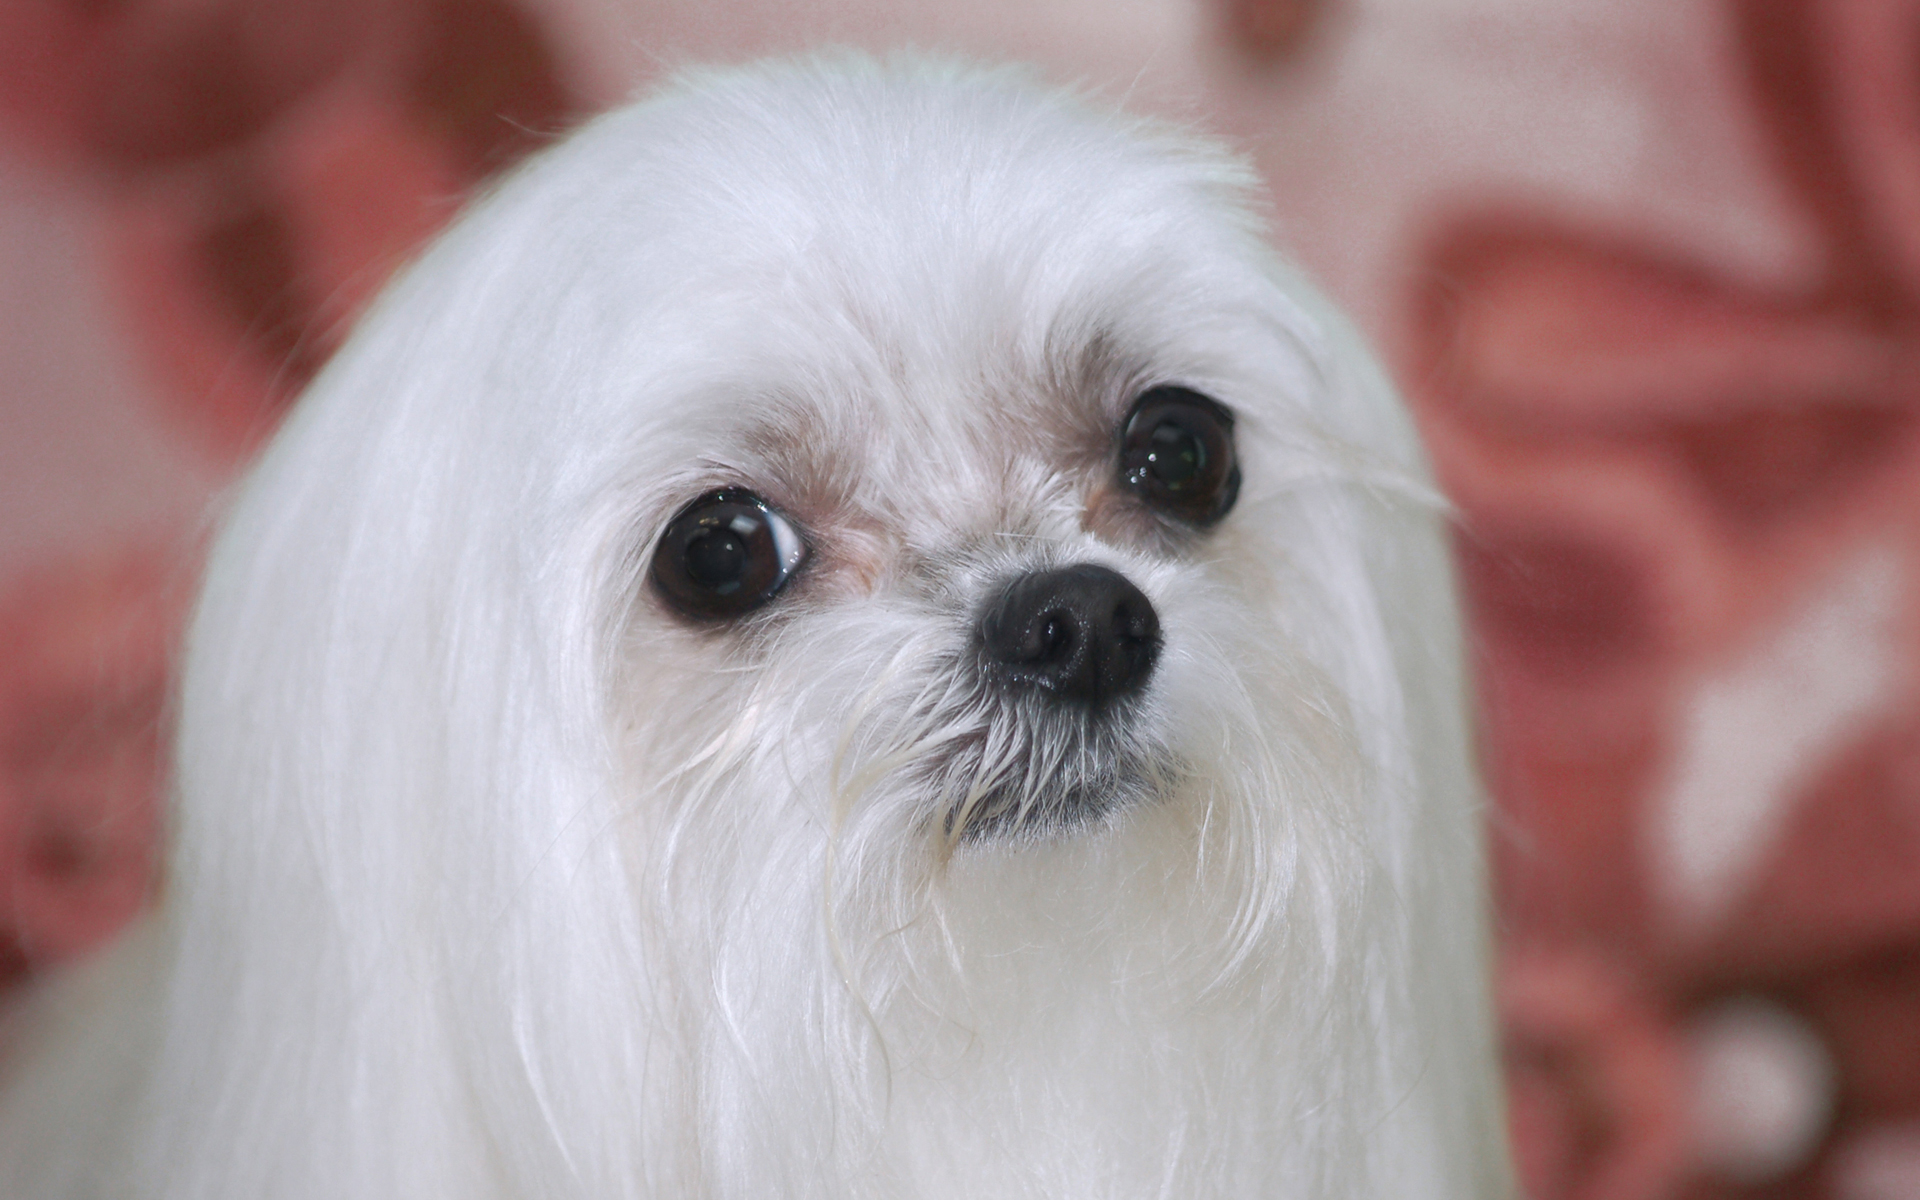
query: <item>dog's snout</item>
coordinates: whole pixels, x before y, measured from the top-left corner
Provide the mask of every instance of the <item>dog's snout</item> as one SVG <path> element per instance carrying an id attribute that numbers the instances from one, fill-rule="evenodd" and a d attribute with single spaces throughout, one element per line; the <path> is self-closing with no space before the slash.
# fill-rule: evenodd
<path id="1" fill-rule="evenodd" d="M 1160 646 L 1159 618 L 1149 599 L 1122 574 L 1095 564 L 1081 564 L 1027 574 L 1012 581 L 982 618 L 980 631 L 987 657 L 1002 668 L 1012 683 L 1095 706 L 1140 688 L 1151 674 Z"/>

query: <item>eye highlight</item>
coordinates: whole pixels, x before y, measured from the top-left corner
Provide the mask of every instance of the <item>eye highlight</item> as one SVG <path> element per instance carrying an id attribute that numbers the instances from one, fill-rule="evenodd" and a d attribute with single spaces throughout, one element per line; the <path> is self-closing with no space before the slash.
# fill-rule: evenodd
<path id="1" fill-rule="evenodd" d="M 1234 451 L 1232 414 L 1217 402 L 1185 387 L 1166 385 L 1150 389 L 1138 398 L 1122 427 L 1119 470 L 1122 483 L 1155 511 L 1202 528 L 1222 519 L 1236 501 L 1241 479 Z"/>
<path id="2" fill-rule="evenodd" d="M 807 545 L 792 523 L 759 496 L 745 488 L 731 487 L 707 493 L 686 506 L 667 524 L 652 560 L 651 577 L 655 589 L 674 609 L 698 619 L 724 619 L 740 616 L 766 603 L 784 587 L 807 557 Z"/>

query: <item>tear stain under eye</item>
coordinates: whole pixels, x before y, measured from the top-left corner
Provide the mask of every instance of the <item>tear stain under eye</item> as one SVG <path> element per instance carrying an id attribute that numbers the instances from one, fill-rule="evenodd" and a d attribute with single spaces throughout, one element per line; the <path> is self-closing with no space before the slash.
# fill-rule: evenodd
<path id="1" fill-rule="evenodd" d="M 1101 482 L 1090 492 L 1082 513 L 1081 524 L 1084 531 L 1111 545 L 1144 549 L 1170 558 L 1190 554 L 1201 538 L 1211 533 L 1214 529 L 1196 529 L 1154 514 L 1135 496 L 1111 482 Z"/>
<path id="2" fill-rule="evenodd" d="M 1131 543 L 1151 535 L 1159 525 L 1132 496 L 1110 483 L 1101 483 L 1092 489 L 1083 508 L 1081 524 L 1084 531 L 1109 542 Z"/>
<path id="3" fill-rule="evenodd" d="M 889 561 L 895 552 L 888 537 L 872 522 L 831 515 L 810 527 L 811 540 L 806 595 L 832 600 L 865 599 L 877 594 L 889 572 Z"/>

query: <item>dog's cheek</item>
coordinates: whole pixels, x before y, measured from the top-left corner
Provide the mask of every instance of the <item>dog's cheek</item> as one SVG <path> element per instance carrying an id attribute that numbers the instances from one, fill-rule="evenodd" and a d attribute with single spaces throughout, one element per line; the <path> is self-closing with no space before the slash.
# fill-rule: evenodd
<path id="1" fill-rule="evenodd" d="M 704 633 L 661 628 L 664 622 L 639 622 L 626 631 L 614 660 L 609 684 L 613 742 L 629 785 L 641 789 L 657 789 L 661 781 L 681 778 L 701 757 L 712 758 L 722 743 L 715 740 L 741 724 L 742 694 L 748 682 L 727 663 L 726 647 L 716 644 Z"/>

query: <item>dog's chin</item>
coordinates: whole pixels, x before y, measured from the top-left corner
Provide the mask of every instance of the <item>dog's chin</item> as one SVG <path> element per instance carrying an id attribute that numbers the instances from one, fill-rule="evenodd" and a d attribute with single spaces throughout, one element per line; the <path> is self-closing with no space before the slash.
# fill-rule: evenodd
<path id="1" fill-rule="evenodd" d="M 942 825 L 945 836 L 963 845 L 1045 839 L 1078 834 L 1106 824 L 1135 807 L 1154 802 L 1163 792 L 1163 773 L 1132 764 L 1101 772 L 1097 777 L 1033 782 L 1023 779 L 1006 781 L 946 809 Z"/>
<path id="2" fill-rule="evenodd" d="M 927 765 L 941 834 L 950 845 L 961 846 L 1014 843 L 1087 834 L 1169 794 L 1180 776 L 1177 759 L 1144 730 L 1145 722 L 1137 712 L 1096 713 L 1082 712 L 1022 714 L 1017 733 L 998 739 L 990 732 L 968 737 Z M 1018 749 L 996 749 L 997 744 Z"/>

